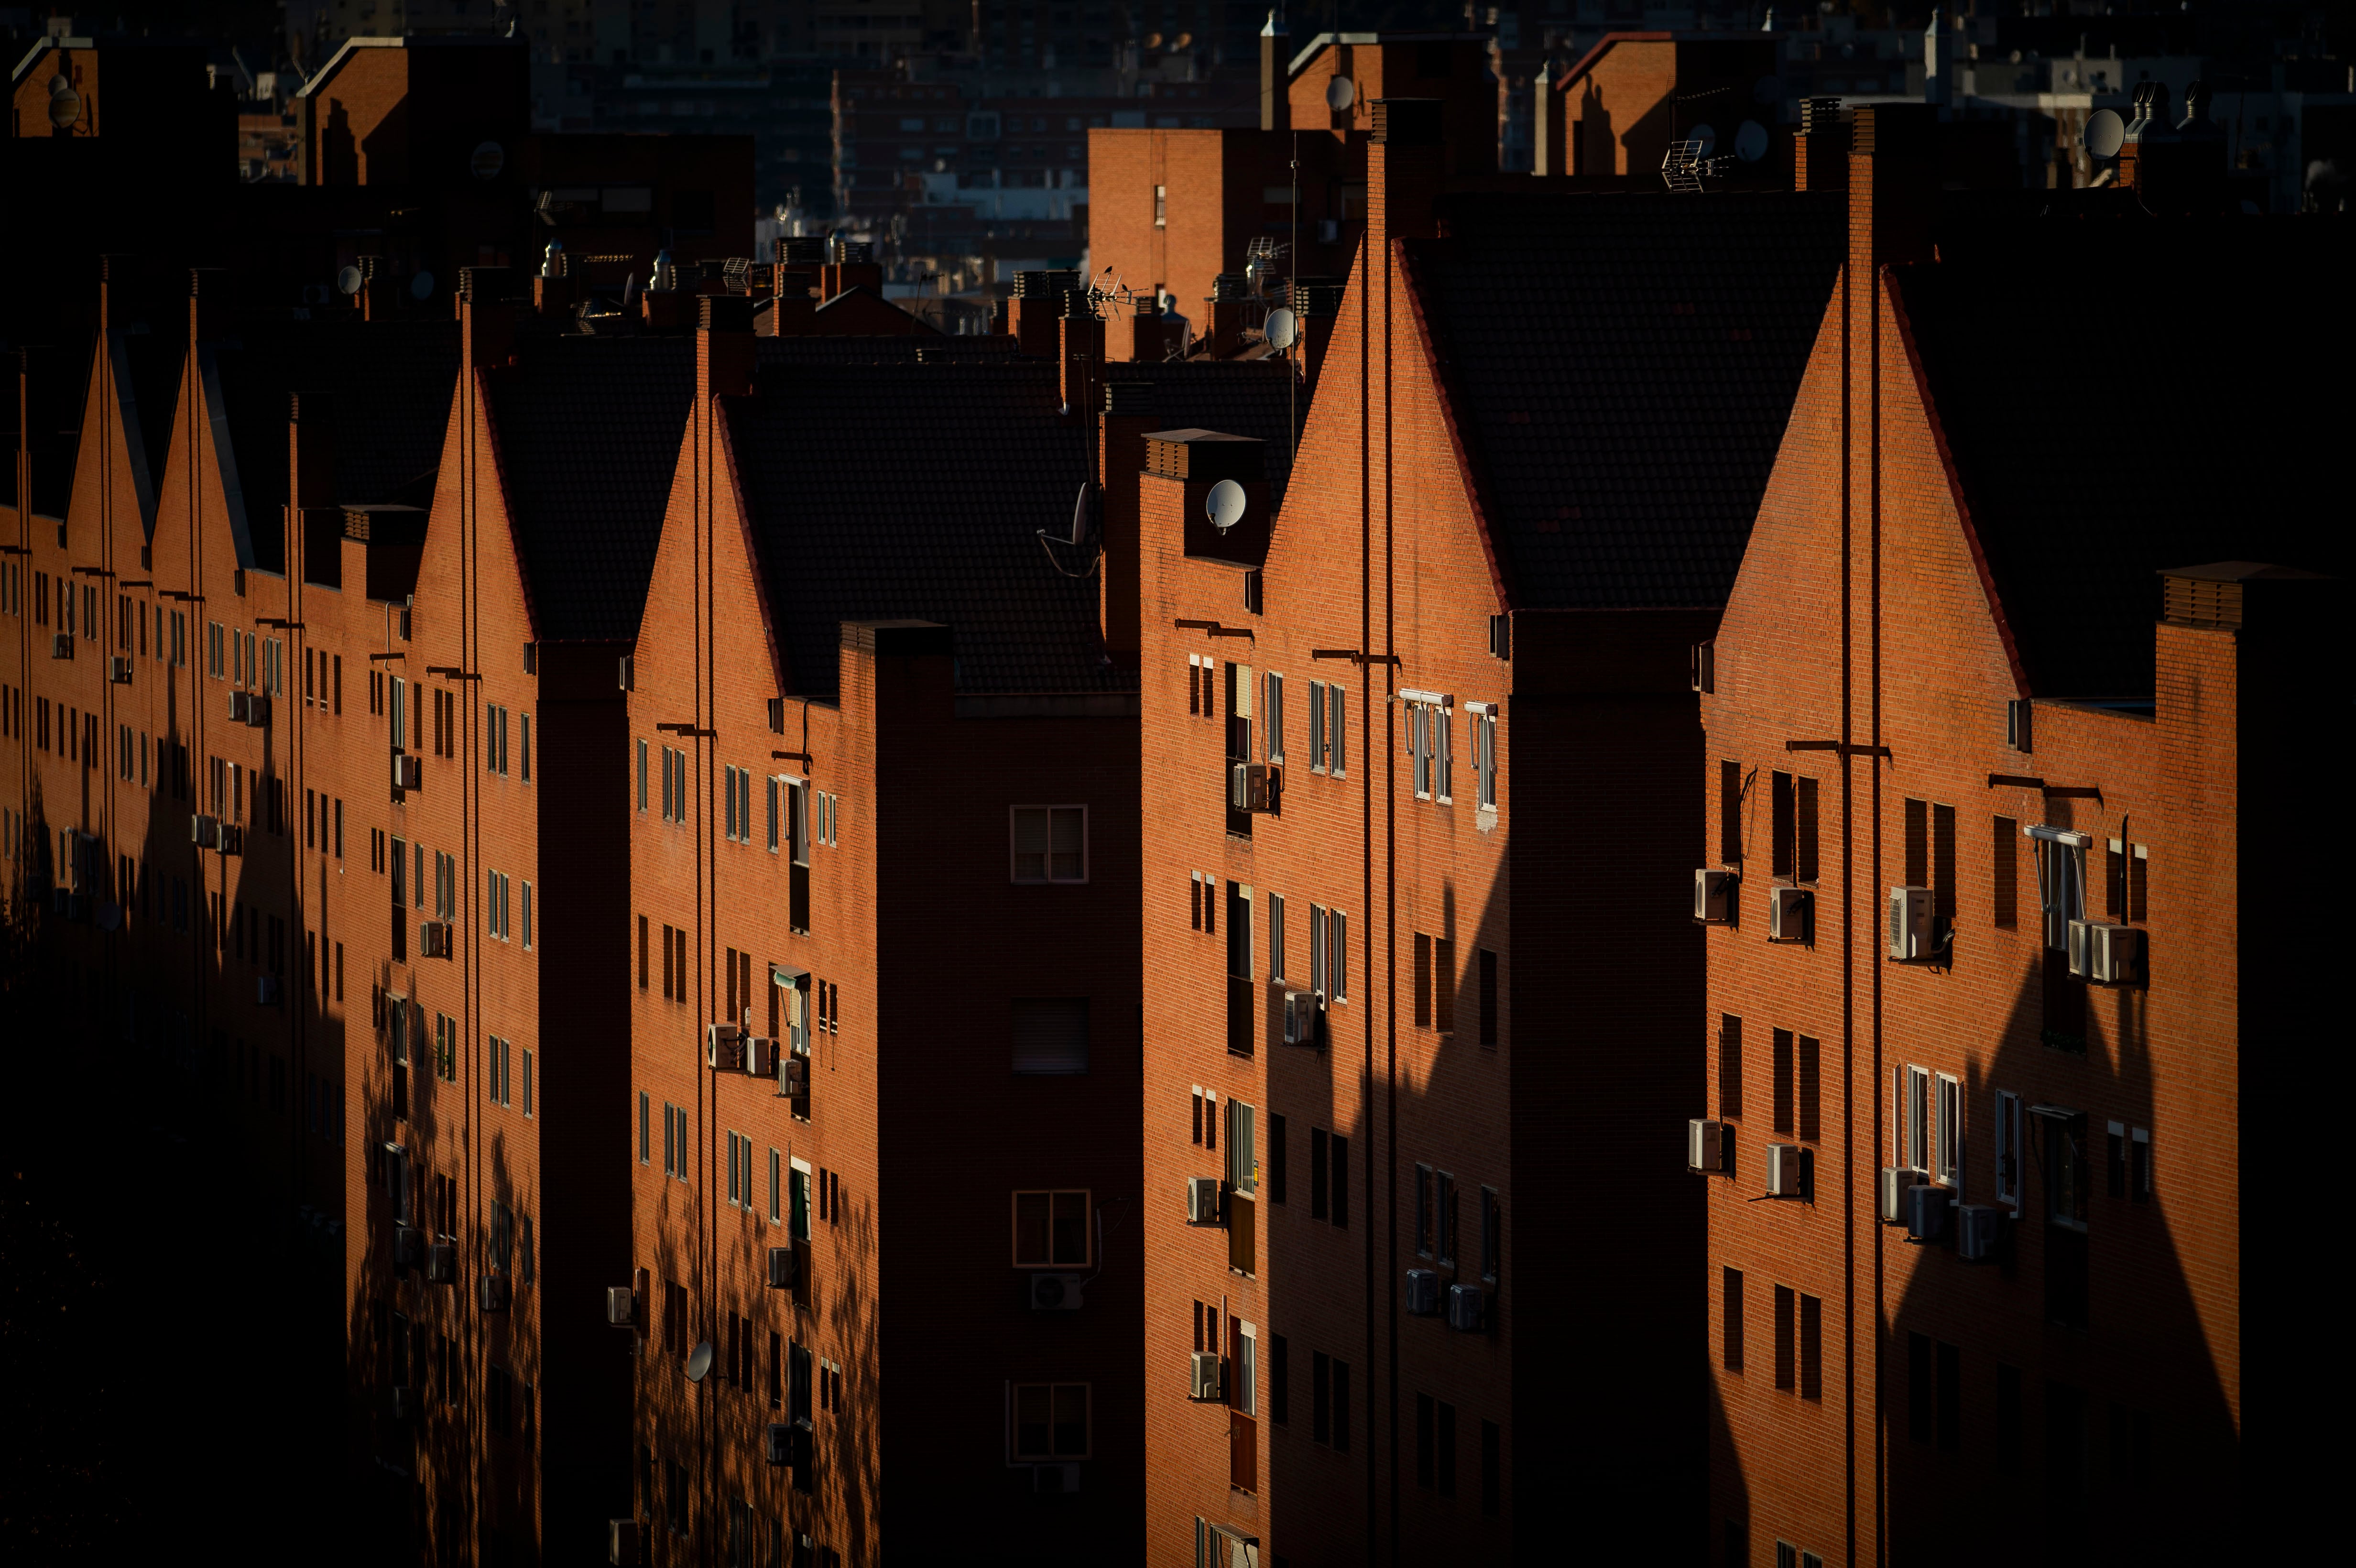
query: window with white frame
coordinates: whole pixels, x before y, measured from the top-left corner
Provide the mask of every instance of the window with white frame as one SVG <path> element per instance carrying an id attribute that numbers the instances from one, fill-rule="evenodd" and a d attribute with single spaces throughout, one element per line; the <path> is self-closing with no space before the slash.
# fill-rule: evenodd
<path id="1" fill-rule="evenodd" d="M 1898 1168 L 1927 1172 L 1929 1166 L 1930 1073 L 1923 1068 L 1909 1065 L 1895 1070 L 1893 1134 L 1898 1146 L 1894 1162 Z"/>
<path id="2" fill-rule="evenodd" d="M 1936 1141 L 1934 1153 L 1937 1181 L 1960 1193 L 1961 1184 L 1963 1138 L 1961 1089 L 1956 1078 L 1942 1072 L 1936 1076 Z"/>
<path id="3" fill-rule="evenodd" d="M 1464 706 L 1467 712 L 1476 780 L 1476 807 L 1494 811 L 1497 803 L 1496 705 L 1484 702 L 1467 702 Z"/>
<path id="4" fill-rule="evenodd" d="M 1323 908 L 1312 903 L 1309 909 L 1311 943 L 1310 975 L 1312 988 L 1323 994 L 1329 1003 L 1346 1002 L 1346 914 L 1337 909 Z"/>
<path id="5" fill-rule="evenodd" d="M 1281 981 L 1287 978 L 1284 917 L 1284 901 L 1281 895 L 1269 893 L 1267 920 L 1269 955 L 1269 976 L 1271 980 Z"/>
<path id="6" fill-rule="evenodd" d="M 2040 894 L 2044 920 L 2046 947 L 2058 952 L 2068 950 L 2070 922 L 2085 917 L 2085 852 L 2092 841 L 2084 833 L 2032 824 L 2022 830 L 2035 844 Z"/>
<path id="7" fill-rule="evenodd" d="M 1326 687 L 1324 682 L 1312 680 L 1307 683 L 1307 710 L 1308 725 L 1307 744 L 1308 764 L 1312 772 L 1323 773 L 1327 771 L 1325 740 L 1327 726 Z"/>
<path id="8" fill-rule="evenodd" d="M 1408 745 L 1411 762 L 1415 797 L 1447 804 L 1452 796 L 1451 729 L 1453 699 L 1445 693 L 1408 690 L 1400 694 L 1407 709 Z"/>
<path id="9" fill-rule="evenodd" d="M 1234 1191 L 1246 1197 L 1257 1194 L 1258 1169 L 1255 1138 L 1256 1114 L 1253 1105 L 1231 1098 L 1227 1104 L 1227 1183 Z"/>
<path id="10" fill-rule="evenodd" d="M 1284 713 L 1284 682 L 1281 674 L 1269 672 L 1265 676 L 1263 728 L 1268 763 L 1280 764 L 1285 762 Z"/>
<path id="11" fill-rule="evenodd" d="M 1080 805 L 1049 806 L 1017 805 L 1011 808 L 1011 880 L 1016 883 L 1087 882 L 1087 807 Z"/>

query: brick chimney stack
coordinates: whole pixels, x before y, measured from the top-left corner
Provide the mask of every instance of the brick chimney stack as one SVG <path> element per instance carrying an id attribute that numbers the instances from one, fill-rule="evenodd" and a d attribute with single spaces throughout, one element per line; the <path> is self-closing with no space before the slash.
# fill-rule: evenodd
<path id="1" fill-rule="evenodd" d="M 1020 342 L 1020 352 L 1027 357 L 1052 357 L 1059 355 L 1062 325 L 1069 293 L 1081 285 L 1076 270 L 1024 271 L 1015 275 L 1012 309 L 1012 333 Z"/>
<path id="2" fill-rule="evenodd" d="M 512 363 L 514 348 L 514 300 L 506 296 L 512 278 L 508 268 L 478 266 L 461 268 L 457 294 L 465 368 L 469 372 Z"/>
<path id="3" fill-rule="evenodd" d="M 1148 457 L 1146 434 L 1159 427 L 1155 387 L 1151 381 L 1123 380 L 1106 384 L 1098 444 L 1099 524 L 1102 555 L 1100 602 L 1102 633 L 1107 651 L 1118 665 L 1134 668 L 1140 657 L 1141 543 L 1140 483 Z"/>
<path id="4" fill-rule="evenodd" d="M 533 298 L 536 312 L 542 315 L 569 315 L 575 300 L 575 283 L 569 272 L 567 258 L 561 242 L 551 240 L 545 250 L 541 268 L 533 281 Z"/>
<path id="5" fill-rule="evenodd" d="M 1847 183 L 1847 159 L 1851 144 L 1851 130 L 1838 98 L 1820 97 L 1802 101 L 1800 127 L 1794 138 L 1794 188 L 1802 191 L 1846 189 Z"/>
<path id="6" fill-rule="evenodd" d="M 1270 9 L 1259 37 L 1260 65 L 1260 128 L 1264 131 L 1286 132 L 1290 129 L 1289 85 L 1290 55 L 1289 32 L 1274 9 Z"/>
<path id="7" fill-rule="evenodd" d="M 713 397 L 744 395 L 752 390 L 755 362 L 754 303 L 749 295 L 709 294 L 697 298 L 697 368 L 699 405 L 705 404 Z"/>
<path id="8" fill-rule="evenodd" d="M 1216 360 L 1233 357 L 1242 347 L 1245 312 L 1250 294 L 1248 274 L 1222 272 L 1214 277 L 1214 293 L 1209 297 L 1210 336 L 1210 356 Z"/>
<path id="9" fill-rule="evenodd" d="M 1166 357 L 1168 335 L 1156 294 L 1140 294 L 1133 299 L 1130 328 L 1130 359 L 1133 362 L 1158 362 Z"/>
<path id="10" fill-rule="evenodd" d="M 285 539 L 289 583 L 322 582 L 339 585 L 341 573 L 341 514 L 336 501 L 335 399 L 332 394 L 314 391 L 291 394 L 289 400 L 291 472 L 288 494 L 292 500 Z"/>

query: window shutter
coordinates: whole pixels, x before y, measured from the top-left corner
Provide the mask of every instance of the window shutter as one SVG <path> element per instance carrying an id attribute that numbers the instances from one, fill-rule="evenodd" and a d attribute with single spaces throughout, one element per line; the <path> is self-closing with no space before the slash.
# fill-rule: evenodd
<path id="1" fill-rule="evenodd" d="M 1088 1000 L 1085 997 L 1066 998 L 1016 998 L 1012 1004 L 1012 1072 L 1022 1075 L 1081 1075 L 1088 1072 Z"/>

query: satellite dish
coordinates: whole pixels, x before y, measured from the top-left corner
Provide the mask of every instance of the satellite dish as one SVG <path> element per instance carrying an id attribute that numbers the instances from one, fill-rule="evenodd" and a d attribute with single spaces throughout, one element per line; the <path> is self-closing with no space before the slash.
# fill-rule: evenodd
<path id="1" fill-rule="evenodd" d="M 339 292 L 348 296 L 357 294 L 364 281 L 362 272 L 355 265 L 347 265 L 338 272 L 337 283 Z"/>
<path id="2" fill-rule="evenodd" d="M 1289 308 L 1279 307 L 1269 313 L 1265 326 L 1265 335 L 1269 345 L 1280 351 L 1289 349 L 1297 341 L 1298 334 L 1297 317 Z"/>
<path id="3" fill-rule="evenodd" d="M 1205 510 L 1209 520 L 1223 535 L 1240 521 L 1248 507 L 1248 497 L 1242 486 L 1231 478 L 1215 484 L 1206 496 Z"/>
<path id="4" fill-rule="evenodd" d="M 1097 487 L 1092 481 L 1083 481 L 1076 499 L 1068 543 L 1077 549 L 1086 542 L 1095 519 L 1098 507 Z"/>
<path id="5" fill-rule="evenodd" d="M 478 180 L 487 181 L 496 178 L 504 168 L 505 155 L 503 146 L 495 141 L 486 141 L 477 144 L 471 155 L 470 165 L 473 175 Z"/>
<path id="6" fill-rule="evenodd" d="M 2089 154 L 2099 160 L 2117 156 L 2123 145 L 2125 133 L 2125 123 L 2116 111 L 2105 108 L 2096 111 L 2089 116 L 2083 132 L 2083 144 Z"/>
<path id="7" fill-rule="evenodd" d="M 410 291 L 413 298 L 421 302 L 432 297 L 435 285 L 434 276 L 428 271 L 421 271 L 412 276 Z"/>
<path id="8" fill-rule="evenodd" d="M 65 80 L 60 77 L 53 80 L 48 112 L 53 127 L 61 130 L 70 128 L 80 120 L 81 112 L 81 98 L 70 85 L 59 86 Z"/>
<path id="9" fill-rule="evenodd" d="M 1338 75 L 1330 80 L 1325 93 L 1325 100 L 1330 110 L 1337 113 L 1346 112 L 1353 106 L 1355 97 L 1355 84 L 1349 77 Z"/>
<path id="10" fill-rule="evenodd" d="M 1697 144 L 1697 155 L 1700 158 L 1707 159 L 1714 155 L 1717 143 L 1717 133 L 1712 126 L 1705 123 L 1697 124 L 1686 132 L 1686 139 Z"/>
<path id="11" fill-rule="evenodd" d="M 699 1342 L 691 1352 L 686 1364 L 686 1376 L 691 1382 L 700 1383 L 711 1370 L 714 1360 L 714 1351 L 711 1340 Z"/>
<path id="12" fill-rule="evenodd" d="M 1735 150 L 1738 156 L 1746 163 L 1757 163 L 1766 155 L 1770 143 L 1770 136 L 1764 126 L 1754 121 L 1744 121 L 1739 129 L 1735 140 Z"/>

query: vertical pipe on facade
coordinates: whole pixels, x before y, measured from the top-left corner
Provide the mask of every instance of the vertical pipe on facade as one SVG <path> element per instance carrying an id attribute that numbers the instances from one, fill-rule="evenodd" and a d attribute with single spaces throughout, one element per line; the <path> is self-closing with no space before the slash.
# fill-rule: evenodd
<path id="1" fill-rule="evenodd" d="M 1881 418 L 1879 370 L 1880 326 L 1879 305 L 1881 270 L 1877 251 L 1862 281 L 1867 291 L 1869 403 L 1869 744 L 1877 749 L 1870 760 L 1869 805 L 1871 812 L 1873 880 L 1877 930 L 1883 875 L 1883 829 L 1879 804 L 1886 775 L 1880 748 L 1880 670 Z M 1888 1447 L 1881 1438 L 1881 1401 L 1876 1400 L 1876 1562 L 1887 1562 Z M 1883 1072 L 1883 964 L 1877 954 L 1872 969 L 1873 1094 L 1878 1107 Z M 1877 1388 L 1885 1321 L 1886 1252 L 1877 1222 L 1874 1281 L 1875 1366 Z"/>
<path id="2" fill-rule="evenodd" d="M 1385 1262 L 1381 1297 L 1385 1301 L 1387 1372 L 1390 1458 L 1387 1488 L 1390 1561 L 1399 1561 L 1399 1292 L 1389 1283 L 1398 1278 L 1396 1161 L 1398 944 L 1396 935 L 1398 887 L 1395 717 L 1390 697 L 1394 680 L 1395 599 L 1394 549 L 1395 454 L 1393 442 L 1393 253 L 1389 203 L 1387 196 L 1382 264 L 1383 300 L 1384 588 L 1384 691 L 1385 902 L 1384 1081 Z M 1369 712 L 1364 730 L 1371 741 L 1372 677 L 1369 669 L 1361 703 Z M 1373 1164 L 1371 1146 L 1367 1156 L 1370 1188 Z"/>
<path id="3" fill-rule="evenodd" d="M 1370 224 L 1359 248 L 1360 325 L 1358 405 L 1360 432 L 1360 627 L 1355 645 L 1363 652 L 1371 643 L 1372 447 L 1371 412 L 1374 291 L 1371 279 L 1373 228 Z M 1360 780 L 1363 918 L 1365 960 L 1361 971 L 1371 975 L 1373 899 L 1373 768 L 1369 758 Z M 1366 1525 L 1364 1553 L 1370 1567 L 1379 1562 L 1377 1548 L 1380 1498 L 1378 1457 L 1370 1423 L 1366 1450 Z M 1374 1244 L 1370 1222 L 1365 1246 L 1365 1364 L 1370 1375 L 1375 1364 L 1376 1286 Z M 1371 1108 L 1374 1059 L 1374 1027 L 1370 1009 L 1365 1017 L 1361 1111 Z M 1358 666 L 1363 735 L 1367 735 L 1371 717 L 1363 690 L 1368 672 L 1363 662 Z M 1366 1173 L 1371 1183 L 1373 1153 L 1371 1136 L 1363 1136 Z M 1380 200 L 1380 183 L 1369 178 L 1369 201 Z M 1370 1414 L 1376 1403 L 1368 1388 Z"/>
<path id="4" fill-rule="evenodd" d="M 1841 325 L 1840 599 L 1841 606 L 1840 699 L 1842 822 L 1842 1009 L 1844 1093 L 1843 1168 L 1843 1292 L 1845 1527 L 1847 1562 L 1856 1561 L 1856 1467 L 1855 1274 L 1857 1187 L 1855 1151 L 1855 842 L 1853 766 L 1847 749 L 1853 737 L 1851 535 L 1852 529 L 1852 418 L 1854 395 L 1852 320 L 1852 261 L 1845 255 L 1840 270 Z"/>

